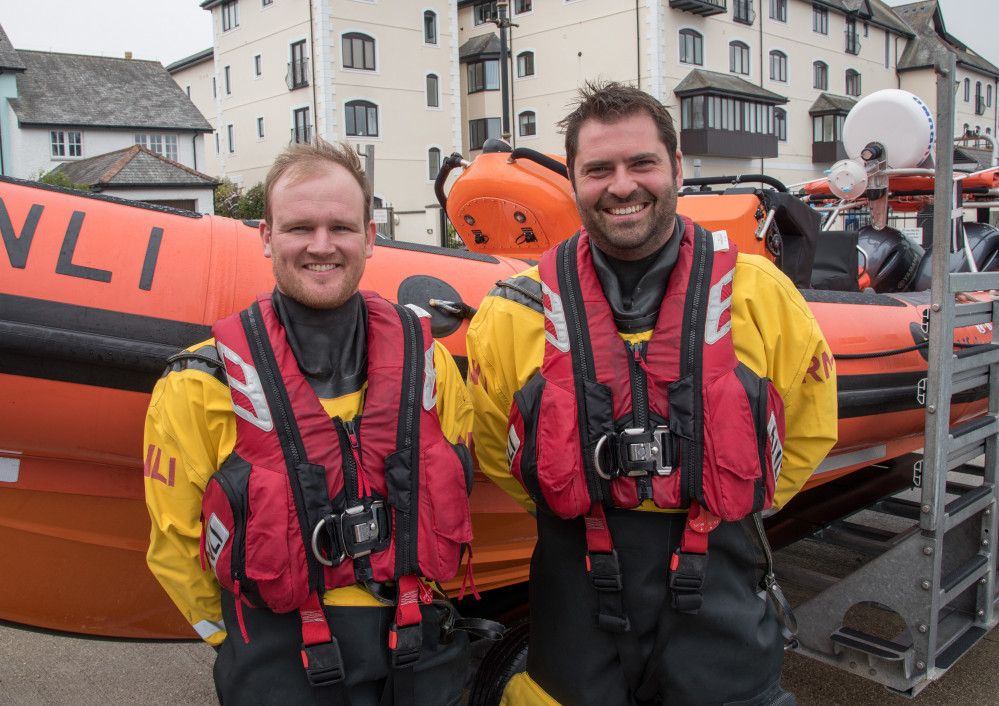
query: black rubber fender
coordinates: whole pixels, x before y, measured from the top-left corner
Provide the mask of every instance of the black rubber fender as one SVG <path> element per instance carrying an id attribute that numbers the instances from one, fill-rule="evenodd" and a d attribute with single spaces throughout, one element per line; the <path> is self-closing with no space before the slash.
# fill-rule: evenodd
<path id="1" fill-rule="evenodd" d="M 527 659 L 530 623 L 528 618 L 522 618 L 508 626 L 503 637 L 486 652 L 476 672 L 471 689 L 468 706 L 499 706 L 505 686 L 515 674 L 525 671 Z"/>

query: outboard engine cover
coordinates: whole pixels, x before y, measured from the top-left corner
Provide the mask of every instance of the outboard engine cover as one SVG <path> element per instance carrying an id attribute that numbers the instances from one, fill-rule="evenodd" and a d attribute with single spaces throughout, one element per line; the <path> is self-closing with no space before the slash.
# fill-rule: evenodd
<path id="1" fill-rule="evenodd" d="M 861 288 L 870 287 L 879 293 L 888 293 L 906 291 L 915 278 L 923 253 L 922 248 L 913 243 L 897 230 L 889 227 L 879 230 L 868 225 L 858 230 L 858 249 L 864 252 L 858 254 L 858 265 L 861 271 Z M 865 266 L 864 255 L 866 253 L 866 272 L 863 272 Z"/>
<path id="2" fill-rule="evenodd" d="M 989 224 L 974 222 L 964 222 L 964 232 L 979 272 L 999 271 L 999 230 Z M 932 276 L 931 263 L 932 248 L 928 248 L 925 253 L 918 267 L 912 286 L 913 291 L 922 291 L 930 288 Z M 970 271 L 965 254 L 962 251 L 950 254 L 949 271 L 953 273 Z"/>

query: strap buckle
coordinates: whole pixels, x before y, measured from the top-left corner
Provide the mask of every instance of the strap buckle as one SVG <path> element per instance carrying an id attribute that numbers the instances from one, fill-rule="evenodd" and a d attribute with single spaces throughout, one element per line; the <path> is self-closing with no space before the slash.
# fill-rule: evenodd
<path id="1" fill-rule="evenodd" d="M 602 592 L 621 591 L 623 586 L 622 574 L 616 548 L 608 552 L 587 552 L 586 557 L 587 570 L 592 584 L 596 590 Z"/>
<path id="2" fill-rule="evenodd" d="M 394 669 L 407 667 L 412 665 L 419 659 L 422 648 L 422 622 L 401 626 L 393 621 L 389 633 L 389 644 L 391 664 Z"/>
<path id="3" fill-rule="evenodd" d="M 638 428 L 628 428 L 617 434 L 605 435 L 598 440 L 594 450 L 594 464 L 597 474 L 606 480 L 612 480 L 622 475 L 633 477 L 648 475 L 668 476 L 673 472 L 674 466 L 673 439 L 668 425 L 659 425 L 650 430 Z M 606 446 L 610 459 L 610 470 L 605 470 L 602 460 Z M 612 442 L 608 448 L 607 444 L 608 438 Z"/>
<path id="4" fill-rule="evenodd" d="M 343 681 L 345 677 L 344 665 L 336 637 L 331 637 L 331 641 L 310 645 L 302 645 L 301 651 L 303 662 L 310 684 L 314 687 L 320 687 L 329 686 Z"/>
<path id="5" fill-rule="evenodd" d="M 683 552 L 679 548 L 674 551 L 671 561 L 668 584 L 672 594 L 672 604 L 675 609 L 684 613 L 697 613 L 702 603 L 702 588 L 705 578 L 708 555 L 704 553 Z"/>
<path id="6" fill-rule="evenodd" d="M 351 506 L 344 513 L 324 515 L 314 527 L 312 537 L 312 553 L 323 566 L 339 566 L 348 556 L 352 559 L 363 557 L 386 548 L 391 537 L 391 515 L 386 509 L 384 501 L 376 499 L 367 509 L 363 505 Z M 336 556 L 326 556 L 320 544 L 324 530 L 329 542 L 322 542 L 336 551 Z"/>

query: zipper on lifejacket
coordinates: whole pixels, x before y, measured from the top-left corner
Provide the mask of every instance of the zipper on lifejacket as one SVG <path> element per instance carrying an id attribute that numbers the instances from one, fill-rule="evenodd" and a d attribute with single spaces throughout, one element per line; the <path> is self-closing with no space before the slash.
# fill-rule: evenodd
<path id="1" fill-rule="evenodd" d="M 212 476 L 219 485 L 228 499 L 230 507 L 233 511 L 234 529 L 233 550 L 230 554 L 230 576 L 238 590 L 239 580 L 245 570 L 245 522 L 244 509 L 240 503 L 234 502 L 236 493 L 225 473 L 216 473 Z"/>
<path id="2" fill-rule="evenodd" d="M 699 247 L 695 247 L 695 261 L 691 273 L 694 283 L 690 311 L 690 330 L 692 334 L 685 343 L 687 355 L 687 374 L 692 374 L 695 369 L 697 350 L 697 342 L 703 339 L 696 334 L 701 324 L 699 318 L 704 276 L 707 262 L 707 244 L 702 242 Z M 689 467 L 689 464 L 684 464 L 687 468 L 686 472 L 687 486 L 687 500 L 697 497 L 697 491 L 695 477 L 695 469 Z M 702 392 L 698 389 L 693 393 L 698 396 Z M 703 469 L 703 452 L 702 450 L 701 463 Z M 697 233 L 695 229 L 695 244 L 697 241 Z M 703 413 L 701 419 L 703 425 Z M 703 433 L 701 439 L 703 444 Z"/>
<path id="3" fill-rule="evenodd" d="M 358 435 L 356 430 L 356 426 L 353 421 L 343 423 L 344 427 L 350 447 L 355 469 L 356 491 L 355 495 L 359 499 L 370 496 L 371 492 L 367 480 L 360 458 Z"/>
<path id="4" fill-rule="evenodd" d="M 360 494 L 357 465 L 355 461 L 350 437 L 353 430 L 352 422 L 345 422 L 337 416 L 333 421 L 339 438 L 341 451 L 341 466 L 344 483 L 345 495 L 345 501 L 348 506 L 352 504 L 349 498 L 359 498 Z"/>
<path id="5" fill-rule="evenodd" d="M 632 395 L 632 401 L 633 421 L 636 428 L 647 429 L 649 421 L 648 388 L 649 381 L 643 367 L 643 351 L 644 345 L 641 343 L 633 344 L 629 342 L 624 342 L 629 354 L 629 364 Z M 635 479 L 639 502 L 652 498 L 652 490 L 649 475 L 646 474 Z"/>

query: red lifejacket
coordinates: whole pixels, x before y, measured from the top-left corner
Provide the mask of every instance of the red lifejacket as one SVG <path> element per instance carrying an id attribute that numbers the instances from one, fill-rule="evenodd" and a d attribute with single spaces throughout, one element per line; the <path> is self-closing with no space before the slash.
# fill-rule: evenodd
<path id="1" fill-rule="evenodd" d="M 567 519 L 587 514 L 595 504 L 632 509 L 648 498 L 661 508 L 686 508 L 694 500 L 722 520 L 735 520 L 770 506 L 782 455 L 784 427 L 782 399 L 768 378 L 760 378 L 736 358 L 731 335 L 731 295 L 737 251 L 722 233 L 711 235 L 684 217 L 683 238 L 650 340 L 635 346 L 622 340 L 597 275 L 585 230 L 542 255 L 539 265 L 545 316 L 545 351 L 541 370 L 514 397 L 508 430 L 508 453 L 512 471 L 539 506 Z"/>
<path id="2" fill-rule="evenodd" d="M 222 586 L 249 604 L 282 613 L 300 608 L 310 594 L 367 580 L 386 581 L 413 574 L 444 582 L 455 575 L 464 546 L 473 539 L 467 495 L 471 485 L 471 456 L 463 445 L 451 445 L 443 434 L 437 412 L 433 341 L 428 320 L 371 292 L 361 292 L 367 309 L 368 387 L 360 422 L 331 419 L 300 369 L 267 293 L 248 309 L 216 322 L 212 332 L 228 377 L 237 429 L 234 451 L 209 481 L 203 500 L 204 550 Z"/>

